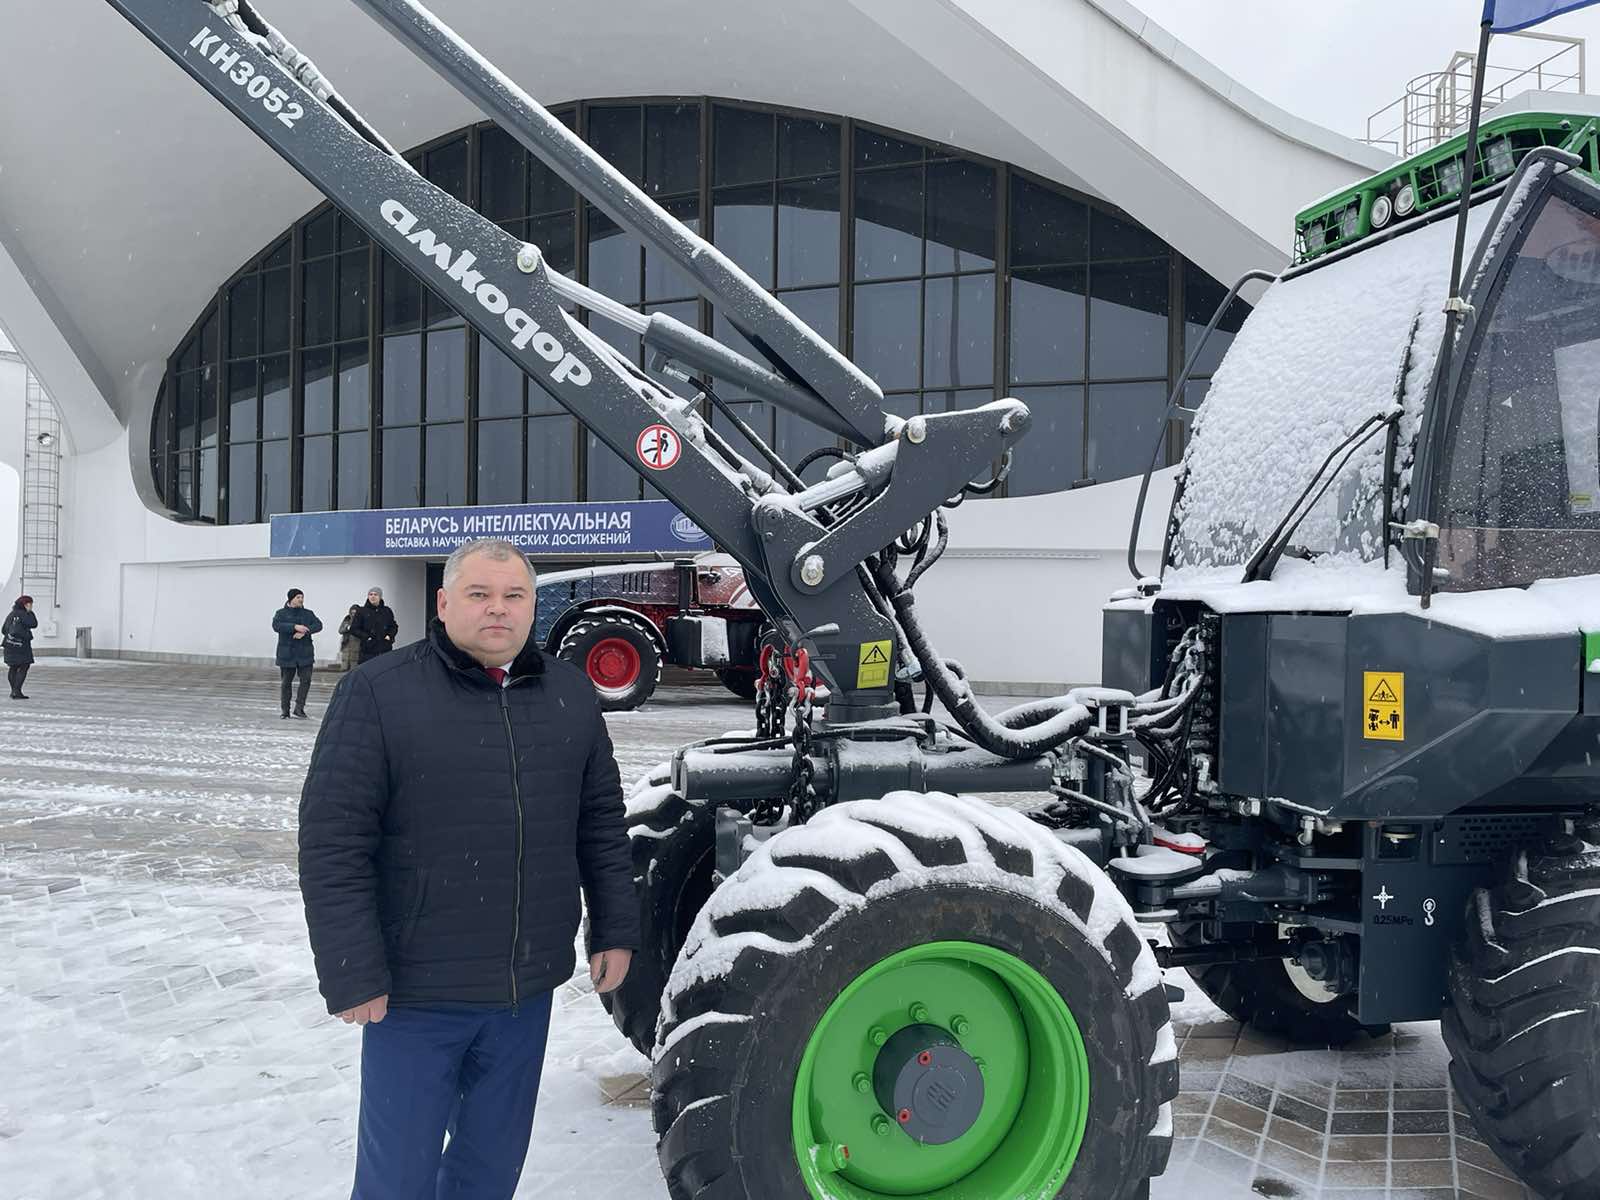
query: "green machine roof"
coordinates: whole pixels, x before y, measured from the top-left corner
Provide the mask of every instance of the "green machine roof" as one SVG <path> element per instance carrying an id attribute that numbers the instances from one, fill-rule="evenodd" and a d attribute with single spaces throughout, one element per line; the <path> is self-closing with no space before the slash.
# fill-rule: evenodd
<path id="1" fill-rule="evenodd" d="M 1466 137 L 1463 133 L 1347 188 L 1323 198 L 1296 214 L 1294 265 L 1302 264 L 1402 227 L 1446 209 L 1460 198 Z M 1544 111 L 1514 113 L 1483 120 L 1479 130 L 1471 188 L 1474 192 L 1506 180 L 1529 150 L 1548 144 L 1580 155 L 1585 172 L 1600 178 L 1596 144 L 1596 119 L 1590 116 Z"/>

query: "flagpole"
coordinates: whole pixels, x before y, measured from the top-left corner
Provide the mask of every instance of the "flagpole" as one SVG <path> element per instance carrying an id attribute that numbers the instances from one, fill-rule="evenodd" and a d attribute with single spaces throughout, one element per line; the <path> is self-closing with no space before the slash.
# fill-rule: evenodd
<path id="1" fill-rule="evenodd" d="M 1480 122 L 1492 22 L 1487 20 L 1481 24 L 1480 40 L 1474 71 L 1473 93 L 1463 165 L 1463 174 L 1454 243 L 1449 292 L 1452 302 L 1448 310 L 1453 318 L 1458 314 L 1459 305 L 1452 303 L 1460 298 L 1461 277 L 1472 187 L 1476 175 L 1477 153 L 1477 139 Z"/>
<path id="2" fill-rule="evenodd" d="M 1467 307 L 1460 294 L 1462 269 L 1472 190 L 1476 175 L 1478 134 L 1492 25 L 1491 8 L 1481 26 L 1478 52 L 1474 69 L 1473 94 L 1465 150 L 1453 250 L 1448 298 L 1445 305 L 1446 325 L 1438 367 L 1440 381 L 1446 379 L 1459 325 Z M 1420 584 L 1420 608 L 1430 608 L 1438 548 L 1437 535 L 1425 539 Z M 1423 507 L 1432 508 L 1428 498 L 1423 499 Z M 1424 513 L 1425 519 L 1431 519 L 1431 514 Z"/>

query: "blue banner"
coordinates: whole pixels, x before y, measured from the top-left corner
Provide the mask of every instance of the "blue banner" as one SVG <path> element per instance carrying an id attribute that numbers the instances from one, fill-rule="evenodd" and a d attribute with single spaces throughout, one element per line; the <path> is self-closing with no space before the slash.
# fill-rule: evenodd
<path id="1" fill-rule="evenodd" d="M 1600 0 L 1485 0 L 1482 23 L 1491 27 L 1492 32 L 1503 33 L 1525 29 L 1552 17 L 1596 3 Z"/>
<path id="2" fill-rule="evenodd" d="M 683 554 L 712 549 L 712 542 L 702 529 L 666 500 L 626 502 L 555 503 L 371 510 L 276 515 L 271 518 L 271 557 L 443 557 L 466 542 L 482 538 L 499 538 L 513 543 L 532 556 L 566 556 Z"/>

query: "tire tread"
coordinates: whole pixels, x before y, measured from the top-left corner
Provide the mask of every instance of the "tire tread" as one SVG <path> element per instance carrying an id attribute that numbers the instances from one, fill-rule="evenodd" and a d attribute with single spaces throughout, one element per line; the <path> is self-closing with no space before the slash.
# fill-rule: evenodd
<path id="1" fill-rule="evenodd" d="M 1600 855 L 1561 853 L 1554 846 L 1546 853 L 1517 855 L 1509 877 L 1495 888 L 1476 891 L 1469 903 L 1465 934 L 1453 952 L 1449 976 L 1450 1001 L 1442 1022 L 1453 1085 L 1486 1143 L 1539 1195 L 1550 1200 L 1587 1200 L 1600 1193 L 1600 1062 L 1593 1047 L 1600 1028 L 1600 953 L 1600 898 Z"/>

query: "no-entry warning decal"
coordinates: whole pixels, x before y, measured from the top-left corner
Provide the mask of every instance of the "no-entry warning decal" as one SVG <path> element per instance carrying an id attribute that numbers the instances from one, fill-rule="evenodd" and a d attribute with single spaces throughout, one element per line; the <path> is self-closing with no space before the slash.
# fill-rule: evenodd
<path id="1" fill-rule="evenodd" d="M 679 434 L 667 425 L 653 424 L 643 428 L 636 441 L 636 455 L 645 466 L 654 470 L 665 470 L 675 465 L 681 455 L 682 443 Z"/>
<path id="2" fill-rule="evenodd" d="M 890 656 L 893 642 L 887 640 L 860 643 L 857 684 L 857 689 L 869 689 L 889 686 Z"/>
<path id="3" fill-rule="evenodd" d="M 1404 740 L 1405 706 L 1404 673 L 1391 671 L 1365 671 L 1363 675 L 1363 694 L 1362 725 L 1363 737 L 1370 740 Z"/>

